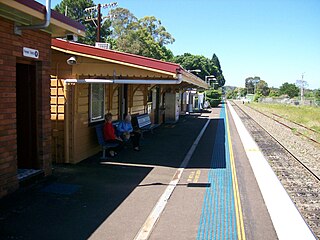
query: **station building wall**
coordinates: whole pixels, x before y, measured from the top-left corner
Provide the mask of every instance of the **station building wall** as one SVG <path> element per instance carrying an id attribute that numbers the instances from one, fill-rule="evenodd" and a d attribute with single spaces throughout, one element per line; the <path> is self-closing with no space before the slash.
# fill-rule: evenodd
<path id="1" fill-rule="evenodd" d="M 19 188 L 18 170 L 21 166 L 33 168 L 42 170 L 45 176 L 51 174 L 51 133 L 50 110 L 50 79 L 49 75 L 50 67 L 50 55 L 51 35 L 39 30 L 23 30 L 21 35 L 14 35 L 14 22 L 0 16 L 0 120 L 0 198 L 14 191 Z M 28 106 L 34 110 L 32 118 L 36 121 L 32 123 L 36 130 L 32 132 L 36 136 L 23 136 L 23 132 L 28 130 L 29 126 L 24 126 L 23 123 L 17 123 L 17 118 L 25 113 L 23 111 L 17 112 L 18 97 L 24 96 L 24 92 L 34 100 L 33 104 Z M 28 137 L 32 139 L 36 155 L 29 159 L 30 163 L 24 163 L 28 157 L 19 156 L 18 151 L 23 148 L 23 143 L 18 146 L 22 138 L 24 142 Z M 39 58 L 35 59 L 23 56 L 23 47 L 35 49 L 39 51 Z M 17 92 L 17 78 L 19 74 L 19 81 L 24 77 L 30 81 L 31 85 L 26 87 L 25 91 Z M 35 69 L 32 76 L 28 75 L 28 71 L 19 70 L 17 75 L 17 67 L 22 65 L 22 69 Z M 28 101 L 28 98 L 22 100 Z"/>

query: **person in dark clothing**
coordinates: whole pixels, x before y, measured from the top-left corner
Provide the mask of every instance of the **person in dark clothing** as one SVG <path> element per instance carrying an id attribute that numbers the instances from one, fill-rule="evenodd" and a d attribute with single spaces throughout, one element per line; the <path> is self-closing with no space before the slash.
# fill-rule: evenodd
<path id="1" fill-rule="evenodd" d="M 109 154 L 113 157 L 114 156 L 118 153 L 117 152 L 121 150 L 123 146 L 123 140 L 115 135 L 115 130 L 112 124 L 112 115 L 111 113 L 107 113 L 105 116 L 105 124 L 103 129 L 104 137 L 105 142 L 110 143 L 116 143 L 119 145 L 116 147 L 110 148 Z"/>
<path id="2" fill-rule="evenodd" d="M 133 149 L 136 151 L 140 151 L 140 142 L 141 134 L 138 132 L 133 130 L 133 129 L 131 121 L 131 115 L 129 114 L 127 114 L 124 120 L 119 123 L 117 130 L 119 133 L 123 141 L 129 141 L 127 140 L 131 139 L 133 145 Z"/>

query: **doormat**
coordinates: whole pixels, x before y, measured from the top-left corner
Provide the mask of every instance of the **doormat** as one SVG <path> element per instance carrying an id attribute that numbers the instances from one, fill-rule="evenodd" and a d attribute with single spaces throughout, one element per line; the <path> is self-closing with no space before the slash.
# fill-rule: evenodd
<path id="1" fill-rule="evenodd" d="M 17 176 L 19 181 L 21 181 L 34 176 L 42 173 L 43 171 L 44 170 L 30 169 L 18 169 Z"/>
<path id="2" fill-rule="evenodd" d="M 45 187 L 41 190 L 42 192 L 51 193 L 66 195 L 70 195 L 75 193 L 76 192 L 80 189 L 80 185 L 70 184 L 54 183 Z"/>

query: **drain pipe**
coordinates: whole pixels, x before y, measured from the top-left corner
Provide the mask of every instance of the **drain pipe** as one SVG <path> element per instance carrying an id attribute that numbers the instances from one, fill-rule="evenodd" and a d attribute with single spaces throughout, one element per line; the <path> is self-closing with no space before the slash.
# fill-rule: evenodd
<path id="1" fill-rule="evenodd" d="M 73 83 L 84 84 L 95 83 L 114 84 L 158 84 L 165 85 L 176 84 L 180 84 L 182 81 L 182 74 L 178 74 L 178 79 L 172 80 L 168 80 L 158 79 L 154 80 L 134 79 L 65 79 L 64 84 Z"/>
<path id="2" fill-rule="evenodd" d="M 14 30 L 16 34 L 22 35 L 20 34 L 22 34 L 21 30 L 28 29 L 43 29 L 48 27 L 50 23 L 51 15 L 51 0 L 46 0 L 46 8 L 45 21 L 42 23 L 35 25 L 19 26 L 15 26 Z"/>

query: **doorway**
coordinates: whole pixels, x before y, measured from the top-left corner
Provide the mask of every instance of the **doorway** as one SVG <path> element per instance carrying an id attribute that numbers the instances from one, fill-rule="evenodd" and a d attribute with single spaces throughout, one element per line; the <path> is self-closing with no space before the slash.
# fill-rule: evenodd
<path id="1" fill-rule="evenodd" d="M 28 64 L 16 63 L 16 99 L 17 131 L 17 155 L 18 169 L 39 169 L 38 156 L 37 152 L 38 152 L 37 144 L 38 140 L 37 127 L 37 86 L 36 65 Z"/>
<path id="2" fill-rule="evenodd" d="M 129 109 L 128 108 L 128 86 L 129 85 L 125 84 L 121 86 L 119 94 L 120 108 L 119 116 L 119 120 L 123 120 L 124 116 L 127 114 L 128 114 Z"/>

